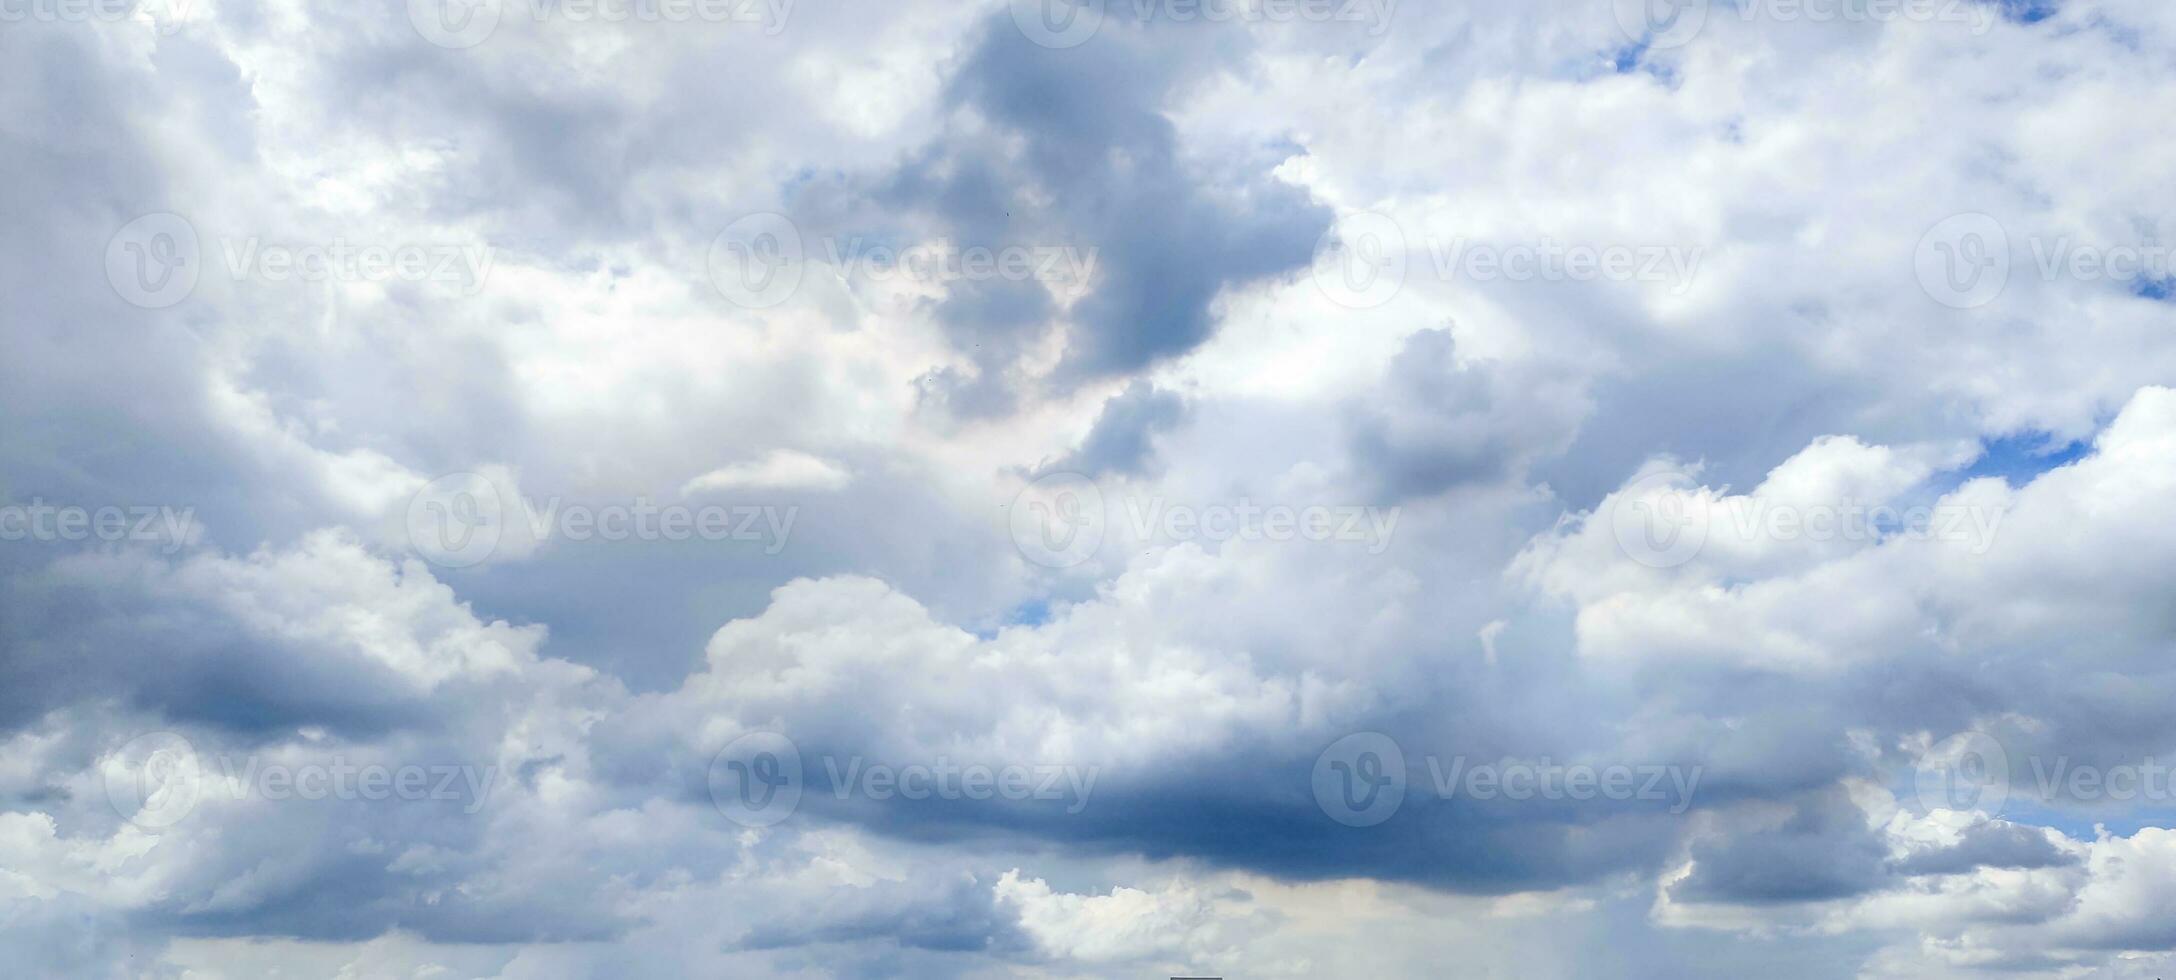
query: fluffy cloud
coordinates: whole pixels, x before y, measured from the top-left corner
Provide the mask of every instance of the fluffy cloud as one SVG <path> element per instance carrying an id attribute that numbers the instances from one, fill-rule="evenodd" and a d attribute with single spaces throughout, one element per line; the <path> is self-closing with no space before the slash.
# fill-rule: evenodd
<path id="1" fill-rule="evenodd" d="M 575 6 L 510 3 L 479 45 L 433 45 L 402 6 L 201 0 L 118 19 L 45 10 L 0 30 L 0 293 L 0 952 L 40 976 L 942 976 L 1591 974 L 1668 961 L 1676 974 L 2160 976 L 2176 961 L 2176 841 L 2168 832 L 2169 587 L 2176 582 L 2176 412 L 2163 166 L 2173 134 L 2136 111 L 2170 88 L 2176 13 L 2146 0 L 1979 3 L 1839 20 L 1802 5 L 1712 4 L 1689 37 L 1627 32 L 1615 0 L 1550 5 L 1351 5 L 1357 19 L 1184 18 L 1177 5 L 1117 5 L 1079 46 L 1040 45 L 1009 4 L 743 5 L 737 21 L 587 18 Z M 754 305 L 717 278 L 720 235 L 751 215 L 782 215 L 803 248 L 791 295 Z M 868 249 L 1059 249 L 1075 277 L 871 274 Z M 711 508 L 749 519 L 757 538 L 572 534 L 565 515 Z M 446 257 L 448 276 L 280 264 L 346 248 Z M 430 521 L 486 514 L 492 553 L 451 562 Z M 752 802 L 792 757 L 794 804 L 750 820 Z M 1386 288 L 1356 297 L 1334 263 L 1359 260 Z M 1090 535 L 1058 563 L 1020 534 Z M 1964 213 L 1980 238 L 1940 237 Z"/>

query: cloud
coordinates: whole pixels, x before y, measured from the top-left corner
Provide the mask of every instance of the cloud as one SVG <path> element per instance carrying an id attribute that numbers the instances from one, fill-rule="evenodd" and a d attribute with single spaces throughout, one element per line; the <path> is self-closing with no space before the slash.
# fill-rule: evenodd
<path id="1" fill-rule="evenodd" d="M 1965 6 L 1967 21 L 1720 4 L 1685 45 L 1636 41 L 1607 2 L 1398 9 L 1390 24 L 1117 7 L 1081 46 L 1037 45 L 1003 4 L 796 5 L 781 24 L 600 18 L 517 3 L 475 48 L 432 45 L 400 6 L 199 5 L 177 26 L 51 10 L 0 31 L 0 295 L 0 953 L 35 975 L 863 976 L 1426 975 L 1453 961 L 1479 972 L 1582 977 L 1667 962 L 1675 975 L 2166 975 L 2176 943 L 2167 789 L 2119 790 L 2176 751 L 2166 598 L 2176 580 L 2176 396 L 2164 274 L 2112 275 L 2106 262 L 2176 238 L 2164 185 L 2173 136 L 2131 109 L 2169 87 L 2176 12 L 2143 0 Z M 806 245 L 800 289 L 772 308 L 737 306 L 707 261 L 720 231 L 755 213 L 788 215 Z M 1099 548 L 1065 569 L 1036 564 L 1010 519 L 1023 483 L 1054 470 L 1085 474 L 1105 503 Z M 774 541 L 575 538 L 559 517 L 679 501 L 791 512 Z M 1080 260 L 1068 277 L 871 277 L 832 249 L 1021 246 Z M 342 246 L 482 256 L 470 278 L 270 273 L 235 256 Z M 1314 273 L 1324 235 L 1364 212 L 1396 228 L 1381 305 L 1353 305 Z M 787 740 L 803 765 L 797 809 L 775 824 L 738 822 L 726 780 L 752 734 Z M 1177 532 L 1160 518 L 1249 508 L 1359 515 L 1360 537 Z M 418 528 L 489 487 L 502 540 L 485 561 L 451 563 Z M 1583 247 L 1699 256 L 1666 276 L 1521 274 L 1519 261 Z M 1521 792 L 1472 774 L 1653 771 L 1662 796 Z M 2010 262 L 1984 304 L 1950 283 L 2001 260 L 1932 233 L 1959 214 L 1991 218 Z M 1956 799 L 1940 746 L 1968 732 L 2010 778 Z M 1397 782 L 1397 806 L 1370 827 L 1338 808 L 1344 776 Z M 1028 778 L 1010 797 L 912 790 L 973 772 Z M 96 530 L 104 510 L 187 517 L 185 534 Z M 197 243 L 128 237 L 171 214 Z M 1328 755 L 1354 735 L 1405 764 Z M 162 270 L 189 284 L 171 305 L 143 299 Z"/>
<path id="2" fill-rule="evenodd" d="M 778 450 L 756 461 L 725 466 L 692 479 L 680 489 L 682 496 L 687 497 L 722 491 L 749 490 L 802 490 L 835 491 L 843 488 L 852 481 L 852 474 L 836 463 L 803 453 Z"/>

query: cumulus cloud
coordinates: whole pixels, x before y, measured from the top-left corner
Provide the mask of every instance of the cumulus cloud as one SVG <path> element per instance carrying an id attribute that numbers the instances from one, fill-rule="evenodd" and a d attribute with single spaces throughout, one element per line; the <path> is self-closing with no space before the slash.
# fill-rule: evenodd
<path id="1" fill-rule="evenodd" d="M 1088 34 L 1052 42 L 1013 3 L 734 4 L 727 18 L 507 2 L 481 36 L 433 42 L 430 4 L 199 3 L 121 17 L 48 5 L 0 30 L 0 346 L 0 954 L 35 976 L 947 976 L 1596 974 L 1667 963 L 1676 976 L 2163 976 L 2176 962 L 2169 589 L 2176 580 L 2176 345 L 2169 344 L 2169 131 L 2139 111 L 2171 86 L 2176 12 L 2146 0 L 1925 5 L 1827 16 L 1813 4 L 1710 4 L 1667 27 L 1614 0 L 1538 5 L 1353 4 L 1189 17 L 1178 4 L 1106 4 Z M 793 287 L 761 304 L 721 278 L 720 241 L 758 215 Z M 1028 256 L 1025 276 L 875 262 L 980 249 Z"/>

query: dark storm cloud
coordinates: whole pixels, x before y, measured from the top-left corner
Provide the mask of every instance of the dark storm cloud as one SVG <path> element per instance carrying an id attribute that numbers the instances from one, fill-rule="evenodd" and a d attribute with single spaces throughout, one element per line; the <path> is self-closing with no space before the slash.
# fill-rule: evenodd
<path id="1" fill-rule="evenodd" d="M 1213 31 L 1111 24 L 1095 44 L 1055 51 L 1030 42 L 1000 11 L 947 85 L 956 123 L 945 136 L 913 156 L 871 192 L 885 206 L 925 212 L 962 243 L 1043 244 L 1097 250 L 1095 288 L 1071 312 L 1066 356 L 1049 381 L 1063 388 L 1087 379 L 1126 374 L 1193 349 L 1213 333 L 1210 303 L 1222 289 L 1291 274 L 1306 264 L 1331 215 L 1304 192 L 1269 176 L 1290 147 L 1262 146 L 1253 155 L 1213 162 L 1184 158 L 1177 129 L 1164 112 L 1183 87 L 1219 70 L 1239 70 L 1234 53 L 1203 54 L 1238 42 Z M 985 413 L 1010 403 L 990 386 L 1012 386 L 1004 375 L 1023 348 L 1050 328 L 1054 310 L 1038 284 L 1007 283 L 959 289 L 935 310 L 957 349 L 974 355 L 981 377 L 933 376 L 930 390 L 965 414 Z"/>

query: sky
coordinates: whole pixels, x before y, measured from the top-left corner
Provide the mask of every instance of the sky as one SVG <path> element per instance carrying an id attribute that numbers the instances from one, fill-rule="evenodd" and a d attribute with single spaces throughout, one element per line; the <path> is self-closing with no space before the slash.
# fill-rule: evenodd
<path id="1" fill-rule="evenodd" d="M 0 960 L 22 976 L 166 978 L 2036 977 L 2161 978 L 2176 965 L 2176 206 L 2169 202 L 2176 8 L 2156 0 L 1443 0 L 0 0 Z"/>

